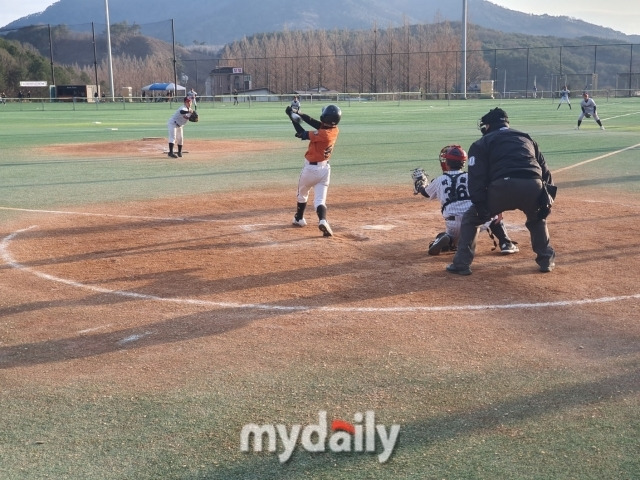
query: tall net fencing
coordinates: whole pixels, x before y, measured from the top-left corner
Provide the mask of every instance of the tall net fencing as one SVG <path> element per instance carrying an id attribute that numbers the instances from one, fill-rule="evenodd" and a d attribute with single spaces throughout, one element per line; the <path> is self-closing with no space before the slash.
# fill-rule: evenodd
<path id="1" fill-rule="evenodd" d="M 378 31 L 374 42 L 363 32 L 363 37 L 347 40 L 324 33 L 324 48 L 311 48 L 312 42 L 301 34 L 276 34 L 220 51 L 209 49 L 204 45 L 187 47 L 176 45 L 173 35 L 173 20 L 146 24 L 115 24 L 110 27 L 112 57 L 108 57 L 109 45 L 106 25 L 98 23 L 75 25 L 39 25 L 1 31 L 0 36 L 33 46 L 48 62 L 26 62 L 12 78 L 0 77 L 0 89 L 16 94 L 18 82 L 28 80 L 45 80 L 50 84 L 96 84 L 102 94 L 122 96 L 129 88 L 133 97 L 141 96 L 144 86 L 156 82 L 174 82 L 197 91 L 200 96 L 224 99 L 232 94 L 233 87 L 214 78 L 214 70 L 220 67 L 239 68 L 246 80 L 241 83 L 240 94 L 266 95 L 342 93 L 351 97 L 398 92 L 415 92 L 420 99 L 449 99 L 461 96 L 484 96 L 512 98 L 556 97 L 565 84 L 572 90 L 605 90 L 608 96 L 635 96 L 639 93 L 640 57 L 639 44 L 606 44 L 480 49 L 466 50 L 466 85 L 462 84 L 462 51 L 449 48 L 452 44 L 433 44 L 424 28 L 403 37 L 390 31 L 383 35 Z M 44 89 L 33 93 L 46 98 L 49 93 Z"/>

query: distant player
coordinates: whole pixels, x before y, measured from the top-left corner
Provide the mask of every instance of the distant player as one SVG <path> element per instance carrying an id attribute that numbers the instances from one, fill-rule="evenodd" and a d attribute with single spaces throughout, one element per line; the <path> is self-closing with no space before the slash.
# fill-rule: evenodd
<path id="1" fill-rule="evenodd" d="M 193 106 L 194 110 L 197 110 L 197 103 L 196 99 L 197 95 L 197 91 L 196 93 L 192 87 L 187 94 L 187 97 L 191 99 L 191 105 Z"/>
<path id="2" fill-rule="evenodd" d="M 583 118 L 593 118 L 595 122 L 599 125 L 601 130 L 605 130 L 599 117 L 596 112 L 597 108 L 595 101 L 589 96 L 588 92 L 584 91 L 583 94 L 583 99 L 580 104 L 582 112 L 578 118 L 577 125 L 576 129 L 580 129 Z"/>
<path id="3" fill-rule="evenodd" d="M 567 103 L 571 111 L 571 103 L 569 98 L 570 94 L 570 92 L 567 87 L 566 84 L 563 89 L 560 93 L 560 101 L 558 105 L 557 110 L 560 108 L 561 104 L 566 103 Z"/>
<path id="4" fill-rule="evenodd" d="M 298 96 L 294 96 L 290 106 L 293 113 L 300 113 L 301 104 L 300 103 L 299 98 Z"/>

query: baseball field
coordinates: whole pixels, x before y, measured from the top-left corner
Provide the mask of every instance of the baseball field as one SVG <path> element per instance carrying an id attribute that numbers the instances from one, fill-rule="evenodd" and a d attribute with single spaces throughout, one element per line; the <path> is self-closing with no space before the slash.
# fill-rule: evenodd
<path id="1" fill-rule="evenodd" d="M 341 101 L 341 131 L 333 157 L 327 212 L 335 237 L 323 238 L 309 207 L 307 228 L 292 228 L 297 182 L 305 149 L 284 113 L 286 103 L 199 104 L 200 123 L 186 125 L 183 158 L 167 158 L 166 122 L 178 105 L 165 103 L 7 103 L 0 111 L 0 479 L 553 479 L 640 479 L 640 99 L 595 97 L 604 132 L 589 118 L 575 131 L 580 99 L 569 108 L 550 99 L 439 101 Z M 558 198 L 548 221 L 557 267 L 551 274 L 539 273 L 521 212 L 505 212 L 505 225 L 521 252 L 500 256 L 487 234 L 480 237 L 472 275 L 464 278 L 444 272 L 452 254 L 427 256 L 427 245 L 444 227 L 439 204 L 412 193 L 411 169 L 422 166 L 432 178 L 439 174 L 438 152 L 452 142 L 467 148 L 478 137 L 477 120 L 496 105 L 507 110 L 513 128 L 524 130 L 537 140 L 558 185 Z M 301 110 L 318 119 L 323 102 L 306 103 Z"/>

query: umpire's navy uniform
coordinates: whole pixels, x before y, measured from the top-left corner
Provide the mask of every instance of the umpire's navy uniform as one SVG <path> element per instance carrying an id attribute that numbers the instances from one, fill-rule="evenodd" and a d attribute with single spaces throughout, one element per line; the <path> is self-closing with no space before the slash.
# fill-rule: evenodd
<path id="1" fill-rule="evenodd" d="M 472 144 L 469 150 L 468 175 L 468 187 L 473 206 L 463 215 L 457 252 L 447 270 L 452 273 L 467 275 L 471 273 L 470 266 L 474 258 L 479 227 L 495 215 L 508 210 L 521 210 L 526 216 L 526 227 L 530 232 L 532 248 L 536 255 L 536 262 L 542 272 L 550 272 L 554 267 L 555 253 L 551 245 L 545 218 L 539 218 L 540 204 L 539 200 L 543 189 L 543 180 L 552 185 L 551 174 L 536 142 L 527 134 L 510 128 L 506 112 L 497 107 L 482 117 L 479 127 L 484 136 Z"/>

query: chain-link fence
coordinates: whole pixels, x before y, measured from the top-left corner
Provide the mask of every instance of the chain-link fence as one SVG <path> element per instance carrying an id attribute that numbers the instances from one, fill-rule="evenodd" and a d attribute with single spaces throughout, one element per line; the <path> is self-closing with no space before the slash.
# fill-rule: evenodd
<path id="1" fill-rule="evenodd" d="M 6 38 L 30 43 L 50 60 L 50 73 L 25 66 L 16 78 L 4 79 L 6 89 L 15 89 L 18 80 L 42 80 L 44 75 L 51 84 L 77 82 L 100 86 L 100 92 L 121 96 L 123 88 L 130 88 L 134 98 L 141 94 L 142 86 L 155 82 L 176 82 L 195 89 L 200 96 L 224 101 L 231 91 L 215 91 L 211 82 L 211 71 L 222 66 L 239 67 L 251 80 L 251 91 L 239 91 L 246 95 L 292 94 L 321 95 L 329 91 L 336 95 L 340 92 L 347 98 L 379 98 L 376 94 L 398 92 L 418 92 L 412 97 L 424 99 L 449 99 L 464 96 L 487 96 L 511 98 L 554 98 L 565 85 L 572 91 L 588 90 L 614 96 L 636 96 L 640 91 L 640 44 L 604 44 L 475 49 L 466 51 L 466 87 L 461 78 L 462 50 L 442 49 L 443 42 L 434 45 L 425 29 L 410 33 L 408 29 L 390 30 L 384 35 L 377 30 L 372 42 L 365 32 L 362 38 L 339 39 L 323 34 L 323 48 L 313 48 L 312 37 L 294 37 L 295 44 L 286 44 L 287 35 L 252 40 L 252 44 L 214 53 L 202 46 L 186 48 L 175 44 L 172 20 L 168 21 L 142 25 L 115 24 L 111 26 L 112 59 L 108 58 L 109 41 L 105 24 L 34 26 L 0 32 Z M 81 74 L 74 76 L 63 66 L 72 66 Z M 32 92 L 39 97 L 48 97 L 48 91 Z M 449 47 L 459 40 L 449 33 Z M 113 92 L 110 91 L 109 75 L 113 75 Z M 483 90 L 480 86 L 488 84 L 491 88 Z"/>

